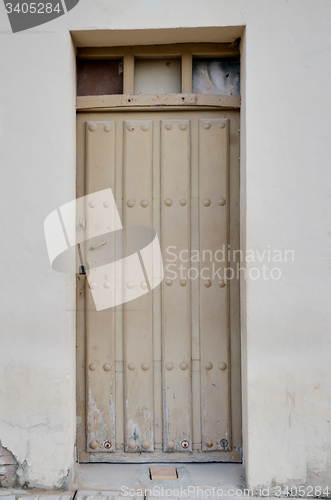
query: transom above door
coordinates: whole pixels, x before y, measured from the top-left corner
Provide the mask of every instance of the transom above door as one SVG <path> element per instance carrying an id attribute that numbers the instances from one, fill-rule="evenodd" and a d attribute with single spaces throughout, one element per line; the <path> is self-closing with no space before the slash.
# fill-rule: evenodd
<path id="1" fill-rule="evenodd" d="M 219 111 L 174 111 L 79 113 L 77 125 L 78 143 L 78 197 L 108 188 L 112 189 L 123 226 L 147 226 L 155 229 L 160 240 L 164 267 L 163 283 L 140 297 L 117 307 L 96 311 L 90 290 L 82 275 L 77 278 L 78 323 L 79 435 L 79 449 L 84 460 L 95 462 L 140 462 L 241 461 L 240 339 L 239 334 L 239 282 L 237 276 L 229 280 L 233 264 L 227 249 L 239 249 L 239 112 L 233 110 Z M 96 246 L 92 256 L 89 248 L 85 248 L 86 264 L 95 266 L 105 248 Z M 114 279 L 112 287 L 123 286 Z M 144 281 L 133 286 L 146 286 Z"/>

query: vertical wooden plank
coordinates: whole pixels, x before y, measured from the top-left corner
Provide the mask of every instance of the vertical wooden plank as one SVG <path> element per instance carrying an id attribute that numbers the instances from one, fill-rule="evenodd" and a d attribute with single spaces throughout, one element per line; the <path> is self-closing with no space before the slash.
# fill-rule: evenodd
<path id="1" fill-rule="evenodd" d="M 134 58 L 133 54 L 128 52 L 129 53 L 125 53 L 123 60 L 124 75 L 123 84 L 123 93 L 126 94 L 133 94 L 134 90 Z"/>
<path id="2" fill-rule="evenodd" d="M 186 52 L 182 54 L 182 87 L 181 92 L 184 93 L 192 93 L 192 53 L 188 52 Z"/>
<path id="3" fill-rule="evenodd" d="M 125 452 L 131 452 L 154 451 L 153 389 L 153 334 L 152 293 L 148 293 L 123 305 L 124 317 L 124 375 L 125 425 Z M 123 220 L 124 226 L 145 226 L 152 227 L 153 223 L 152 184 L 152 156 L 153 122 L 133 120 L 124 122 L 123 211 Z M 143 288 L 147 288 L 147 279 L 142 276 L 142 280 L 134 285 Z M 126 286 L 125 277 L 122 285 Z"/>
<path id="4" fill-rule="evenodd" d="M 161 318 L 161 286 L 158 286 L 153 289 L 153 337 L 154 359 L 154 447 L 156 452 L 162 452 L 162 371 Z M 160 198 L 161 194 L 160 175 L 160 119 L 154 120 L 153 139 L 153 227 L 156 231 L 160 240 L 160 230 L 161 226 L 160 213 Z"/>
<path id="5" fill-rule="evenodd" d="M 201 387 L 200 378 L 200 338 L 199 311 L 200 307 L 199 298 L 199 275 L 200 269 L 198 256 L 199 250 L 199 200 L 198 196 L 199 192 L 199 163 L 198 159 L 199 135 L 199 114 L 195 113 L 191 125 L 191 142 L 192 146 L 191 163 L 191 244 L 192 260 L 190 261 L 191 273 L 190 285 L 191 287 L 191 313 L 192 347 L 192 391 L 193 433 L 193 450 L 201 450 L 201 398 L 200 391 Z"/>
<path id="6" fill-rule="evenodd" d="M 199 171 L 200 193 L 199 201 L 200 239 L 200 332 L 201 358 L 201 404 L 202 426 L 202 451 L 227 450 L 231 448 L 229 357 L 229 308 L 228 287 L 225 280 L 225 269 L 227 265 L 227 251 L 229 226 L 228 222 L 229 192 L 228 186 L 229 174 L 229 119 L 199 119 Z"/>
<path id="7" fill-rule="evenodd" d="M 116 350 L 115 359 L 116 397 L 115 408 L 116 430 L 116 451 L 124 452 L 124 364 L 123 341 L 123 304 L 116 306 L 115 311 Z M 115 118 L 116 128 L 116 170 L 115 177 L 116 183 L 115 194 L 116 204 L 121 220 L 123 220 L 123 202 L 122 204 L 123 192 L 122 186 L 123 176 L 123 118 L 121 114 L 112 114 Z M 121 266 L 116 266 L 116 292 L 118 295 L 122 293 L 122 271 Z M 117 245 L 122 245 L 122 241 L 117 241 Z"/>
<path id="8" fill-rule="evenodd" d="M 238 461 L 242 460 L 242 440 L 241 381 L 241 340 L 240 317 L 240 286 L 237 266 L 244 267 L 237 252 L 235 260 L 233 258 L 229 267 L 233 268 L 235 273 L 235 277 L 229 284 L 230 316 L 230 330 L 231 340 L 230 344 L 231 374 L 231 422 L 232 450 L 231 457 L 232 461 Z M 228 209 L 230 218 L 229 245 L 232 250 L 237 250 L 241 248 L 240 239 L 240 226 L 239 222 L 240 208 L 240 157 L 239 146 L 240 140 L 239 136 L 240 122 L 240 118 L 239 111 L 228 111 L 225 116 L 230 117 L 230 171 L 229 175 L 230 193 L 230 205 Z M 244 243 L 242 248 L 245 248 Z"/>
<path id="9" fill-rule="evenodd" d="M 87 436 L 87 452 L 115 452 L 115 340 L 114 317 L 114 308 L 97 311 L 88 285 L 86 291 L 86 366 L 87 388 L 86 400 L 87 408 L 87 420 L 86 424 Z M 86 122 L 86 195 L 109 188 L 114 192 L 115 184 L 115 123 L 110 121 L 102 122 L 96 121 L 94 122 Z M 88 249 L 89 244 L 87 240 L 85 251 L 86 258 L 96 265 L 104 248 L 102 248 L 92 256 Z M 86 238 L 89 239 L 89 233 L 95 229 L 87 219 L 86 232 Z M 114 286 L 113 281 L 110 286 Z"/>
<path id="10" fill-rule="evenodd" d="M 187 276 L 181 276 L 179 266 L 176 266 L 176 276 L 166 271 L 162 286 L 162 333 L 163 407 L 163 449 L 168 452 L 175 451 L 183 452 L 192 450 L 192 409 L 191 386 L 191 359 L 190 284 Z M 167 248 L 171 246 L 176 248 L 171 250 L 178 254 L 182 250 L 190 252 L 190 120 L 161 120 L 161 236 L 163 255 L 167 255 Z"/>
<path id="11" fill-rule="evenodd" d="M 77 273 L 76 290 L 76 340 L 77 344 L 76 361 L 76 383 L 77 405 L 77 453 L 79 462 L 88 462 L 89 455 L 86 451 L 86 356 L 85 347 L 86 343 L 85 338 L 86 329 L 85 324 L 85 299 L 87 287 L 86 276 L 81 276 Z M 76 193 L 76 199 L 85 196 L 85 167 L 86 145 L 86 116 L 79 114 L 77 116 L 77 170 Z M 75 261 L 78 262 L 78 255 Z"/>

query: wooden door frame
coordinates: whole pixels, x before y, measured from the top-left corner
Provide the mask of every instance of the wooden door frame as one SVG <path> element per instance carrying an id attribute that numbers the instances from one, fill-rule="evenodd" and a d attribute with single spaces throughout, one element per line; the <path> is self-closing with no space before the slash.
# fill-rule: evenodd
<path id="1" fill-rule="evenodd" d="M 224 54 L 224 49 L 228 49 L 229 44 L 213 44 L 188 44 L 169 46 L 153 46 L 153 51 L 147 46 L 130 48 L 126 47 L 105 48 L 78 49 L 78 57 L 97 59 L 102 57 L 107 58 L 119 57 L 123 51 L 124 71 L 127 67 L 127 76 L 124 76 L 124 94 L 105 96 L 89 96 L 76 98 L 76 113 L 99 112 L 101 117 L 104 112 L 111 112 L 120 111 L 124 112 L 159 111 L 211 111 L 240 110 L 240 95 L 227 96 L 221 95 L 205 95 L 192 93 L 192 55 L 198 54 L 212 56 Z M 134 57 L 141 55 L 151 57 L 157 55 L 161 57 L 172 54 L 167 47 L 172 48 L 173 52 L 177 54 L 182 53 L 182 89 L 187 92 L 178 94 L 133 94 L 134 76 Z M 90 453 L 85 451 L 85 324 L 85 303 L 83 289 L 82 276 L 76 275 L 76 355 L 77 417 L 76 450 L 78 463 L 90 463 Z M 85 195 L 84 174 L 80 168 L 76 168 L 76 199 Z M 196 462 L 186 456 L 184 462 Z M 210 53 L 206 49 L 212 45 L 215 48 Z M 242 458 L 242 446 L 237 451 Z M 239 319 L 240 324 L 240 304 L 238 303 Z M 116 462 L 126 463 L 125 458 Z M 183 45 L 188 50 L 183 51 Z M 153 462 L 153 460 L 146 460 L 146 462 Z M 235 51 L 239 53 L 238 46 Z M 154 47 L 158 47 L 156 53 Z M 241 377 L 239 372 L 239 381 Z"/>

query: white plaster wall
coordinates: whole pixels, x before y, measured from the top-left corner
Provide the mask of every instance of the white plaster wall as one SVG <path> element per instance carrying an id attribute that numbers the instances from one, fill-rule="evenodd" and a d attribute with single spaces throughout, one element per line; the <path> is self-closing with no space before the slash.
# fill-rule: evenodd
<path id="1" fill-rule="evenodd" d="M 61 486 L 73 464 L 74 448 L 75 395 L 74 340 L 73 305 L 70 295 L 70 276 L 53 272 L 49 264 L 43 231 L 43 222 L 48 213 L 61 204 L 75 197 L 75 133 L 73 69 L 74 59 L 70 36 L 65 32 L 59 33 L 13 35 L 1 34 L 0 48 L 2 69 L 0 105 L 1 113 L 0 133 L 1 151 L 1 281 L 9 286 L 1 286 L 1 330 L 0 437 L 2 444 L 10 449 L 25 469 L 24 477 L 32 485 Z"/>
<path id="2" fill-rule="evenodd" d="M 243 295 L 247 321 L 243 317 L 244 448 L 248 485 L 253 486 L 271 483 L 326 483 L 331 464 L 330 289 L 331 200 L 330 82 L 331 0 L 160 0 L 81 0 L 76 8 L 57 20 L 22 34 L 12 34 L 2 3 L 0 7 L 1 92 L 2 224 L 2 321 L 0 402 L 1 406 L 0 437 L 21 463 L 27 461 L 26 477 L 33 483 L 49 487 L 59 485 L 73 465 L 74 423 L 74 325 L 72 311 L 73 292 L 68 276 L 55 273 L 49 267 L 43 235 L 43 219 L 56 207 L 74 198 L 75 156 L 74 118 L 74 62 L 69 30 L 128 29 L 245 25 L 242 133 L 242 234 L 248 248 L 261 251 L 268 247 L 295 250 L 295 263 L 282 265 L 283 276 L 279 281 L 247 280 Z"/>

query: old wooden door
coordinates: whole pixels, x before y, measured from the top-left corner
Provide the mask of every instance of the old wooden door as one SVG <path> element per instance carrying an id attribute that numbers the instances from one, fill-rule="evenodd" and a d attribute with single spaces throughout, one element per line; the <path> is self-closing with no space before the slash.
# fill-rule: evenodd
<path id="1" fill-rule="evenodd" d="M 92 462 L 118 461 L 135 462 L 241 461 L 240 337 L 239 332 L 239 282 L 232 252 L 239 248 L 239 111 L 170 111 L 79 113 L 78 121 L 78 197 L 108 188 L 112 189 L 123 226 L 147 226 L 156 229 L 161 244 L 164 268 L 163 283 L 144 295 L 122 305 L 96 312 L 88 284 L 82 285 L 83 277 L 78 277 L 78 309 L 86 308 L 78 324 L 80 349 L 77 362 L 85 369 L 84 390 L 80 390 L 79 406 L 87 411 L 81 411 L 80 444 Z M 91 255 L 86 247 L 85 252 L 87 264 L 98 259 L 98 248 Z"/>

